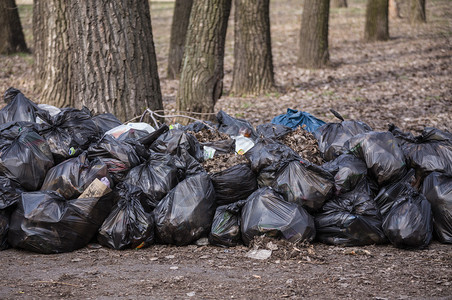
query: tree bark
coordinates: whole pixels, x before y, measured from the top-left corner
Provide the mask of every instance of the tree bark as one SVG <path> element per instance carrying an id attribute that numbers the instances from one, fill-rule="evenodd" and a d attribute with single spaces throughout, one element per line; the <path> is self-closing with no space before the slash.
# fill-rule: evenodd
<path id="1" fill-rule="evenodd" d="M 332 8 L 344 8 L 348 7 L 347 2 L 347 0 L 331 0 L 331 3 L 330 4 Z"/>
<path id="2" fill-rule="evenodd" d="M 364 37 L 365 41 L 369 42 L 378 41 L 384 41 L 389 39 L 388 16 L 388 0 L 368 0 L 366 10 L 365 32 Z"/>
<path id="3" fill-rule="evenodd" d="M 300 33 L 300 39 L 298 61 L 298 66 L 306 68 L 321 68 L 328 64 L 329 60 L 328 41 L 328 29 L 329 7 L 329 0 L 305 0 L 302 15 L 302 21 Z"/>
<path id="4" fill-rule="evenodd" d="M 426 11 L 425 7 L 426 5 L 426 1 L 424 0 L 411 0 L 410 7 L 410 20 L 411 24 L 424 23 L 426 22 Z"/>
<path id="5" fill-rule="evenodd" d="M 84 105 L 98 113 L 108 112 L 112 113 L 122 121 L 126 121 L 142 113 L 147 108 L 160 111 L 163 107 L 155 51 L 153 41 L 149 4 L 147 0 L 115 0 L 105 1 L 89 0 L 85 1 L 69 0 L 69 15 L 70 19 L 69 36 L 71 51 L 71 64 L 73 77 L 71 92 L 75 103 Z"/>
<path id="6" fill-rule="evenodd" d="M 398 2 L 395 0 L 389 0 L 388 8 L 389 16 L 390 19 L 396 19 L 401 17 L 400 15 L 400 11 Z"/>
<path id="7" fill-rule="evenodd" d="M 239 95 L 246 94 L 260 94 L 272 89 L 274 85 L 274 77 L 272 57 L 270 27 L 269 6 L 269 0 L 235 0 L 235 25 L 234 66 L 232 88 L 232 92 Z"/>
<path id="8" fill-rule="evenodd" d="M 68 13 L 66 5 L 66 1 L 54 0 L 34 0 L 33 13 L 34 56 L 35 89 L 41 92 L 40 101 L 46 103 L 59 107 L 72 107 L 76 105 L 71 98 L 71 62 L 69 58 L 68 21 Z"/>
<path id="9" fill-rule="evenodd" d="M 183 62 L 180 83 L 176 101 L 178 111 L 185 111 L 203 113 L 212 113 L 216 102 L 220 97 L 222 93 L 223 83 L 223 72 L 224 52 L 227 24 L 231 7 L 231 0 L 211 0 L 207 1 L 199 0 L 195 0 L 192 7 Z M 204 115 L 200 118 L 214 119 L 208 115 Z M 182 124 L 187 123 L 187 119 L 179 120 Z"/>
<path id="10" fill-rule="evenodd" d="M 1 0 L 0 3 L 0 54 L 9 54 L 17 52 L 29 52 L 25 40 L 21 24 L 17 6 L 14 0 Z"/>
<path id="11" fill-rule="evenodd" d="M 171 30 L 170 43 L 169 53 L 168 60 L 168 64 L 167 77 L 171 79 L 179 78 L 181 69 L 181 64 L 184 52 L 184 48 L 189 21 L 193 0 L 176 0 L 174 10 Z"/>

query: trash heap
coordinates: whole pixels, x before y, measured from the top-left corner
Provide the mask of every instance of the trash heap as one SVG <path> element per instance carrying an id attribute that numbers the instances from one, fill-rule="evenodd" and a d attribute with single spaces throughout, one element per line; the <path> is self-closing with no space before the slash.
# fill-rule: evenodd
<path id="1" fill-rule="evenodd" d="M 217 115 L 217 123 L 196 122 L 186 126 L 161 124 L 157 129 L 146 123 L 122 123 L 112 114 L 93 115 L 88 109 L 60 108 L 31 102 L 18 89 L 9 88 L 3 97 L 7 104 L 0 112 L 0 249 L 13 247 L 41 253 L 58 253 L 76 250 L 93 242 L 115 249 L 141 248 L 160 243 L 184 246 L 206 236 L 212 245 L 230 247 L 240 244 L 250 245 L 256 237 L 264 236 L 296 243 L 317 241 L 328 244 L 348 246 L 391 243 L 396 247 L 418 249 L 427 247 L 434 237 L 443 243 L 452 243 L 452 133 L 427 127 L 419 137 L 391 126 L 387 132 L 375 132 L 365 123 L 358 121 L 346 121 L 334 111 L 340 122 L 326 123 L 309 114 L 290 109 L 286 115 L 278 116 L 270 123 L 253 127 L 248 121 L 234 118 L 221 111 Z"/>

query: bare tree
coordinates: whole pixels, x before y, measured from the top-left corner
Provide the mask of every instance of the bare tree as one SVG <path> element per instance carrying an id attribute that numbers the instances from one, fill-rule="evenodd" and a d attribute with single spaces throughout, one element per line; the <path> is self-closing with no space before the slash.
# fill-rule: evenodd
<path id="1" fill-rule="evenodd" d="M 180 74 L 181 68 L 181 64 L 184 52 L 184 48 L 186 36 L 193 0 L 176 0 L 174 10 L 171 30 L 170 43 L 169 53 L 168 60 L 168 64 L 167 77 L 170 79 L 178 78 Z"/>
<path id="2" fill-rule="evenodd" d="M 269 0 L 235 0 L 235 27 L 234 64 L 232 90 L 235 94 L 260 94 L 273 88 L 274 84 L 274 77 L 272 57 L 270 27 L 269 9 L 270 5 Z"/>
<path id="3" fill-rule="evenodd" d="M 17 6 L 14 0 L 1 0 L 0 3 L 0 54 L 9 54 L 17 52 L 29 52 L 25 40 L 21 24 Z"/>
<path id="4" fill-rule="evenodd" d="M 35 88 L 41 92 L 40 101 L 46 103 L 59 107 L 71 107 L 75 106 L 71 93 L 71 63 L 69 50 L 68 29 L 68 14 L 66 1 L 56 0 L 34 0 L 33 13 L 34 56 Z"/>
<path id="5" fill-rule="evenodd" d="M 162 100 L 155 51 L 153 41 L 149 4 L 147 0 L 111 0 L 106 3 L 98 1 L 87 1 L 69 0 L 69 39 L 71 50 L 72 85 L 71 92 L 75 103 L 84 105 L 97 112 L 110 112 L 116 115 L 120 120 L 125 121 L 142 113 L 145 108 L 156 110 L 162 109 Z"/>
<path id="6" fill-rule="evenodd" d="M 223 83 L 223 75 L 224 52 L 227 24 L 231 7 L 231 0 L 211 0 L 207 1 L 199 0 L 195 0 L 193 4 L 187 34 L 180 82 L 176 103 L 178 111 L 186 111 L 202 113 L 212 113 L 216 102 L 220 97 L 222 93 Z M 181 123 L 187 123 L 187 120 L 180 120 Z M 204 118 L 209 118 L 207 114 Z"/>
<path id="7" fill-rule="evenodd" d="M 302 16 L 302 21 L 300 33 L 300 40 L 298 58 L 298 65 L 305 68 L 320 68 L 325 66 L 329 62 L 328 37 L 329 0 L 305 0 Z"/>
<path id="8" fill-rule="evenodd" d="M 389 14 L 389 18 L 392 19 L 400 18 L 400 12 L 399 3 L 395 0 L 389 0 L 388 7 Z"/>
<path id="9" fill-rule="evenodd" d="M 330 2 L 331 7 L 336 8 L 344 8 L 348 7 L 347 0 L 331 0 L 331 4 Z"/>
<path id="10" fill-rule="evenodd" d="M 421 23 L 425 23 L 426 21 L 426 8 L 425 10 L 426 4 L 426 0 L 411 0 L 410 7 L 410 21 L 412 24 Z"/>
<path id="11" fill-rule="evenodd" d="M 389 39 L 388 16 L 388 0 L 368 0 L 366 10 L 365 32 L 364 37 L 365 41 L 371 42 L 374 41 L 384 41 Z"/>

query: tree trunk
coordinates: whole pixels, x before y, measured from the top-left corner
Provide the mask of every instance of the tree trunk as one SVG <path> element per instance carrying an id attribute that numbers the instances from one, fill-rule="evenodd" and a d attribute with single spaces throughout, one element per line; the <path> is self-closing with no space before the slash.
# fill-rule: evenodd
<path id="1" fill-rule="evenodd" d="M 112 113 L 121 120 L 125 121 L 143 113 L 146 108 L 157 110 L 162 109 L 162 100 L 152 33 L 149 5 L 148 0 L 132 0 L 88 1 L 68 0 L 70 17 L 69 36 L 71 51 L 71 64 L 73 77 L 71 93 L 75 103 L 84 105 L 98 113 L 108 112 Z"/>
<path id="2" fill-rule="evenodd" d="M 346 0 L 331 0 L 331 4 L 330 4 L 332 8 L 344 8 L 348 7 L 347 2 Z"/>
<path id="3" fill-rule="evenodd" d="M 364 37 L 365 41 L 369 42 L 378 41 L 384 41 L 389 39 L 388 18 L 388 0 L 368 0 L 366 10 L 365 32 Z"/>
<path id="4" fill-rule="evenodd" d="M 328 29 L 329 7 L 329 0 L 305 0 L 302 15 L 302 21 L 300 35 L 300 39 L 298 61 L 298 66 L 305 68 L 322 68 L 329 62 L 328 41 Z"/>
<path id="5" fill-rule="evenodd" d="M 398 2 L 395 0 L 389 0 L 388 8 L 389 14 L 389 18 L 392 19 L 396 19 L 401 17 L 400 15 L 400 11 Z"/>
<path id="6" fill-rule="evenodd" d="M 232 92 L 239 95 L 246 94 L 260 94 L 271 89 L 274 85 L 274 77 L 271 46 L 269 7 L 269 0 L 235 0 L 235 34 L 234 57 L 234 66 L 232 88 Z"/>
<path id="7" fill-rule="evenodd" d="M 40 102 L 47 103 L 59 107 L 71 107 L 75 106 L 71 98 L 71 62 L 69 58 L 68 23 L 68 13 L 65 1 L 55 0 L 34 0 L 33 13 L 34 56 L 35 88 L 41 92 Z"/>
<path id="8" fill-rule="evenodd" d="M 207 1 L 199 0 L 195 0 L 193 4 L 188 30 L 180 82 L 177 98 L 177 107 L 178 111 L 185 111 L 203 113 L 212 113 L 216 102 L 220 97 L 222 93 L 223 83 L 223 70 L 224 52 L 227 24 L 231 7 L 231 0 L 211 0 Z M 206 115 L 201 117 L 207 119 L 214 119 Z M 187 119 L 178 121 L 182 123 L 187 123 Z"/>
<path id="9" fill-rule="evenodd" d="M 400 14 L 399 4 L 398 4 L 396 0 L 389 0 L 388 7 L 389 18 L 392 19 L 396 19 L 401 17 Z"/>
<path id="10" fill-rule="evenodd" d="M 168 66 L 167 77 L 171 79 L 179 78 L 181 69 L 181 64 L 184 52 L 184 48 L 186 36 L 193 0 L 176 0 L 174 10 L 171 30 L 170 43 L 169 53 L 168 60 Z"/>
<path id="11" fill-rule="evenodd" d="M 9 54 L 17 52 L 29 52 L 25 40 L 20 20 L 17 6 L 14 0 L 0 0 L 0 54 Z"/>
<path id="12" fill-rule="evenodd" d="M 411 24 L 421 23 L 425 23 L 426 21 L 426 9 L 425 11 L 426 1 L 424 0 L 411 0 L 410 7 L 410 20 Z"/>

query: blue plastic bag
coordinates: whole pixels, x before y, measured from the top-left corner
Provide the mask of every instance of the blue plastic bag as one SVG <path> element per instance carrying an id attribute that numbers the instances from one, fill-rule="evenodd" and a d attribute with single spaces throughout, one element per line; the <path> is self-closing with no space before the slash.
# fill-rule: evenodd
<path id="1" fill-rule="evenodd" d="M 295 129 L 300 126 L 309 132 L 313 132 L 319 127 L 325 124 L 325 122 L 321 120 L 306 112 L 296 110 L 288 108 L 286 114 L 279 115 L 272 119 L 272 124 L 279 124 L 287 126 Z"/>

